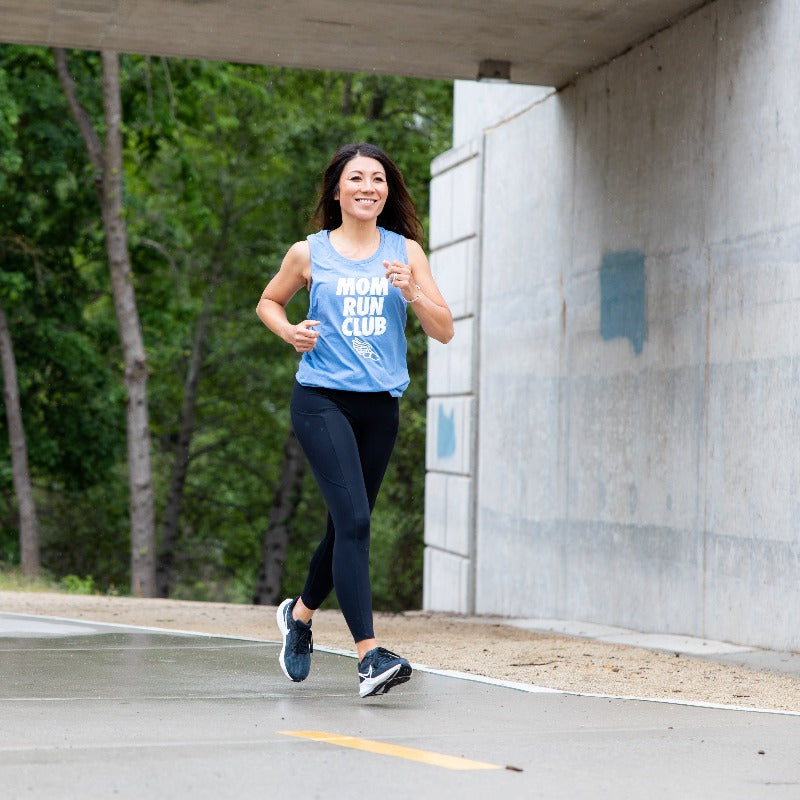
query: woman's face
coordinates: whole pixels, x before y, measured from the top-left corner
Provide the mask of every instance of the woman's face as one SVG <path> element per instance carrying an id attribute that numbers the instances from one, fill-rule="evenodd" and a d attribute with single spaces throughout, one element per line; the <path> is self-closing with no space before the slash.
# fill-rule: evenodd
<path id="1" fill-rule="evenodd" d="M 387 176 L 381 163 L 375 159 L 363 156 L 357 156 L 346 163 L 340 177 L 336 197 L 340 204 L 343 218 L 350 217 L 359 221 L 377 220 L 384 207 L 388 194 Z"/>

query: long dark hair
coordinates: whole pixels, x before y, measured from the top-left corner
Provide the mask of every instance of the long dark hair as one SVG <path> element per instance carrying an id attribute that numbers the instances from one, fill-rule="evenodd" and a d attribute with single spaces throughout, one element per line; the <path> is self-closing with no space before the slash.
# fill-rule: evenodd
<path id="1" fill-rule="evenodd" d="M 359 156 L 372 158 L 380 162 L 387 176 L 388 194 L 386 203 L 377 220 L 379 226 L 414 240 L 421 244 L 423 240 L 423 229 L 399 168 L 386 153 L 377 146 L 367 143 L 345 144 L 336 152 L 323 173 L 323 183 L 321 195 L 312 217 L 312 221 L 320 230 L 325 229 L 332 230 L 339 227 L 342 222 L 341 208 L 336 196 L 341 175 L 348 162 Z"/>

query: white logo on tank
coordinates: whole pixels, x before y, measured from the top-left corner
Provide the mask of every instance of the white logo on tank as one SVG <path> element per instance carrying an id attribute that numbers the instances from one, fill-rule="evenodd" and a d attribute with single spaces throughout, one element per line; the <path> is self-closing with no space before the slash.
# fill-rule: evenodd
<path id="1" fill-rule="evenodd" d="M 363 358 L 368 360 L 379 361 L 380 358 L 368 342 L 357 337 L 354 337 L 352 341 L 352 345 L 356 353 Z"/>

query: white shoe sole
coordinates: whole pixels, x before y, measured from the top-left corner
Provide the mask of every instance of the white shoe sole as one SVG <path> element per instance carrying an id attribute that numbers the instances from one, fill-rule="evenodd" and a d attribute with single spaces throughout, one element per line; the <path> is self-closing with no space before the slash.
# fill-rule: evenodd
<path id="1" fill-rule="evenodd" d="M 412 672 L 411 668 L 403 664 L 396 664 L 385 672 L 378 676 L 364 679 L 360 682 L 359 691 L 360 697 L 376 696 L 388 693 L 389 690 L 395 686 L 406 682 L 410 679 Z"/>

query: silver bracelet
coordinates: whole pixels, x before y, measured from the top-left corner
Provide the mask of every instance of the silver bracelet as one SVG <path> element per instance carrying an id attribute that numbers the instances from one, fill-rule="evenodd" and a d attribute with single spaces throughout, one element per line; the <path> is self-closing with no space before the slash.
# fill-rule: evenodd
<path id="1" fill-rule="evenodd" d="M 416 296 L 411 300 L 406 300 L 406 304 L 411 304 L 418 301 L 422 295 L 421 289 L 419 285 L 415 283 L 415 287 L 417 291 L 417 292 Z"/>

